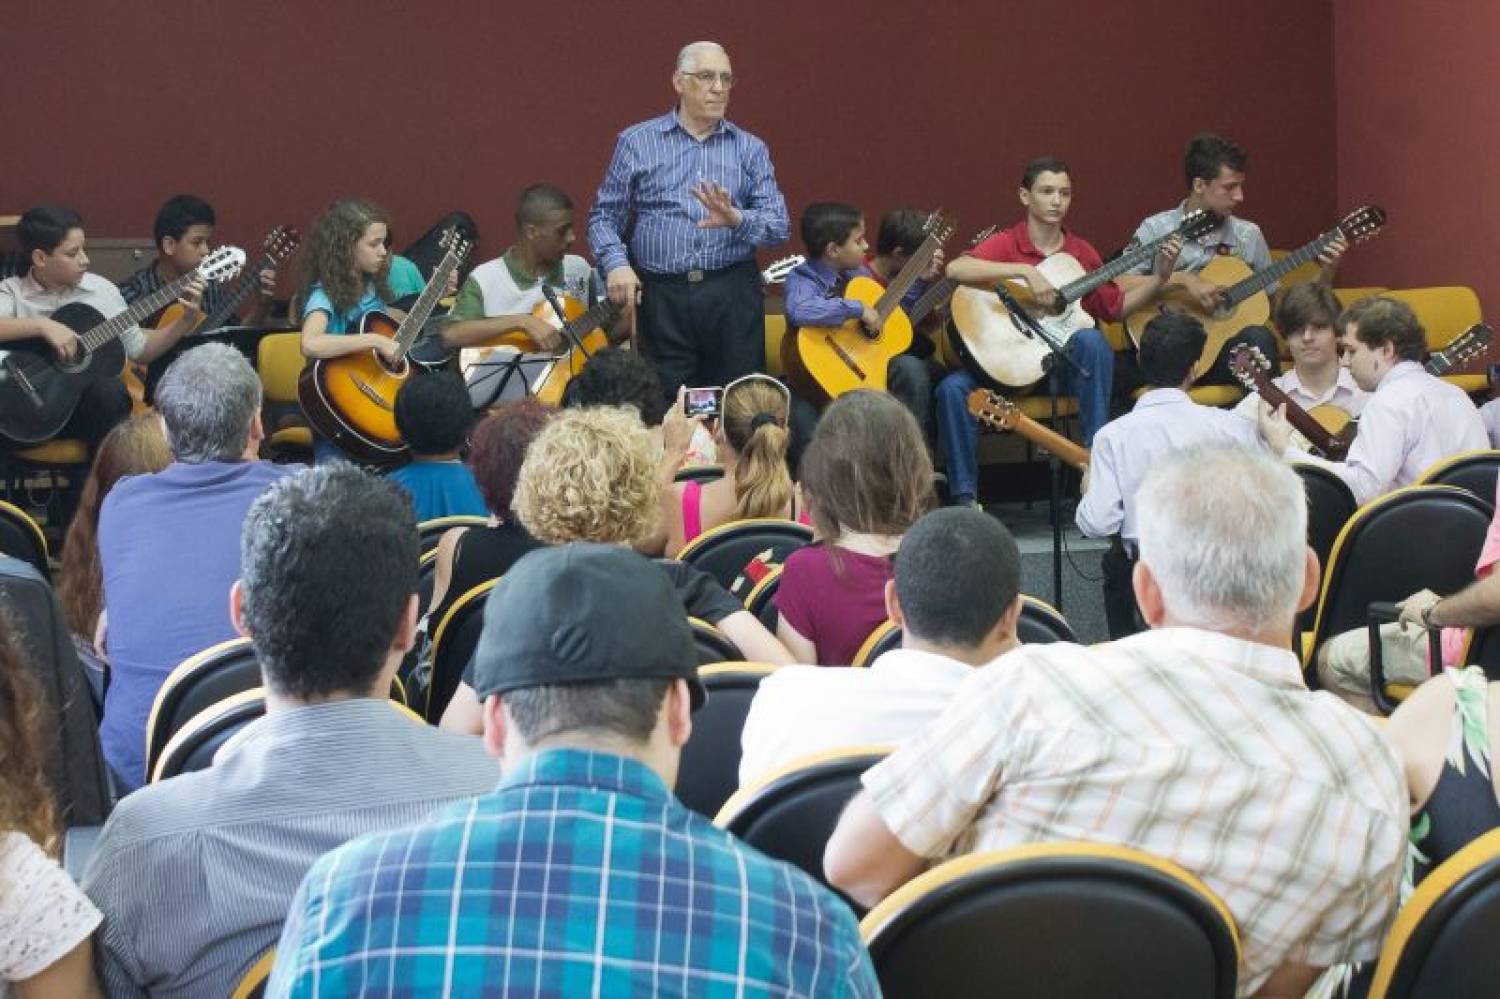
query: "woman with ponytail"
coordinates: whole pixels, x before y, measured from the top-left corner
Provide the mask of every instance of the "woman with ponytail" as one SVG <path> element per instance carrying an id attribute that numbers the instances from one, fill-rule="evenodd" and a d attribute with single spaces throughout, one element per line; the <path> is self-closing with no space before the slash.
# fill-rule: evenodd
<path id="1" fill-rule="evenodd" d="M 671 558 L 698 535 L 721 524 L 737 520 L 767 517 L 794 518 L 803 513 L 797 507 L 786 458 L 789 441 L 789 393 L 781 383 L 764 375 L 752 374 L 731 383 L 723 394 L 721 418 L 714 437 L 724 469 L 723 477 L 706 484 L 694 481 L 675 484 L 665 556 Z"/>

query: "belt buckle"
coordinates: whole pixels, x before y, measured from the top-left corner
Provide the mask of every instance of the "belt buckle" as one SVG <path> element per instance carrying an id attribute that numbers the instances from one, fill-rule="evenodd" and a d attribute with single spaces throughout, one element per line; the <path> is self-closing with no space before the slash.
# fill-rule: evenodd
<path id="1" fill-rule="evenodd" d="M 705 278 L 705 271 L 701 269 L 694 269 L 687 271 L 686 278 L 689 283 L 699 283 Z"/>

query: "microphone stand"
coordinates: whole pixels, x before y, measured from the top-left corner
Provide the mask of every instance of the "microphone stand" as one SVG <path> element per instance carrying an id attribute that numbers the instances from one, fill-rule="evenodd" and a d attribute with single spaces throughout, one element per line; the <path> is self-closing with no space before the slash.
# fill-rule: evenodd
<path id="1" fill-rule="evenodd" d="M 1042 326 L 1008 289 L 1004 281 L 995 286 L 996 295 L 1009 312 L 1022 333 L 1046 346 L 1050 352 L 1050 364 L 1044 365 L 1048 379 L 1051 414 L 1050 421 L 1055 429 L 1058 425 L 1058 358 L 1072 367 L 1082 379 L 1092 379 L 1092 373 L 1071 356 L 1060 341 Z M 1053 601 L 1059 610 L 1063 608 L 1062 566 L 1061 479 L 1064 470 L 1060 459 L 1054 452 L 1048 451 L 1050 487 L 1050 516 L 1053 539 Z"/>

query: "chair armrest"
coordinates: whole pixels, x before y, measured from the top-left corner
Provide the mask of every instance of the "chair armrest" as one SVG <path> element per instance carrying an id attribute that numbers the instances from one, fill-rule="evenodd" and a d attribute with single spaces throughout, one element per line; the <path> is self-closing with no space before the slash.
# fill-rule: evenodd
<path id="1" fill-rule="evenodd" d="M 1382 715 L 1390 715 L 1400 702 L 1387 694 L 1380 628 L 1382 623 L 1398 620 L 1400 611 L 1399 604 L 1392 602 L 1372 602 L 1368 607 L 1367 627 L 1370 656 L 1370 677 L 1372 698 Z M 1429 647 L 1429 668 L 1440 668 L 1442 663 L 1441 638 L 1441 629 L 1431 627 L 1427 632 Z"/>

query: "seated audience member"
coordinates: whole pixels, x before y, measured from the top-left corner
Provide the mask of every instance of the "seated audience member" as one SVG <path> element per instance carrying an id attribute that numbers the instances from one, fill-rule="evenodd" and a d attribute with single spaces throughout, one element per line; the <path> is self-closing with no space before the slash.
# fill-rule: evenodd
<path id="1" fill-rule="evenodd" d="M 103 606 L 103 589 L 98 542 L 98 523 L 102 503 L 120 479 L 163 471 L 173 459 L 164 437 L 160 418 L 154 412 L 137 415 L 117 424 L 106 436 L 95 453 L 90 473 L 81 490 L 78 508 L 69 524 L 62 550 L 57 595 L 69 622 L 73 644 L 85 668 L 97 700 L 102 699 L 105 662 L 95 649 L 95 637 Z"/>
<path id="2" fill-rule="evenodd" d="M 864 789 L 848 807 L 824 853 L 829 881 L 870 906 L 932 862 L 963 854 L 1047 841 L 1078 840 L 1132 847 L 1181 865 L 1221 898 L 1235 919 L 1242 947 L 1239 995 L 1300 995 L 1326 965 L 1375 958 L 1394 915 L 1409 821 L 1400 763 L 1369 719 L 1326 694 L 1309 692 L 1289 643 L 1296 614 L 1318 590 L 1318 562 L 1306 545 L 1306 506 L 1301 481 L 1286 465 L 1256 449 L 1223 444 L 1194 446 L 1160 460 L 1138 491 L 1141 555 L 1134 572 L 1135 595 L 1151 631 L 1089 648 L 1066 644 L 1024 646 L 963 681 L 943 715 L 863 777 Z"/>
<path id="3" fill-rule="evenodd" d="M 1130 412 L 1106 424 L 1095 437 L 1075 519 L 1084 536 L 1110 539 L 1111 546 L 1102 559 L 1104 603 L 1111 638 L 1123 638 L 1139 630 L 1132 590 L 1132 570 L 1137 558 L 1138 519 L 1136 493 L 1145 476 L 1163 457 L 1196 443 L 1215 441 L 1253 444 L 1257 438 L 1254 426 L 1224 410 L 1195 403 L 1187 393 L 1193 381 L 1193 368 L 1207 340 L 1201 321 L 1189 315 L 1168 312 L 1152 319 L 1145 328 L 1138 355 L 1140 371 L 1150 389 L 1141 396 Z"/>
<path id="4" fill-rule="evenodd" d="M 1500 450 L 1500 400 L 1492 399 L 1480 407 L 1479 411 L 1492 449 Z"/>
<path id="5" fill-rule="evenodd" d="M 57 361 L 77 360 L 83 345 L 78 333 L 50 317 L 59 309 L 74 302 L 89 306 L 108 319 L 128 309 L 117 285 L 89 270 L 82 218 L 69 208 L 41 205 L 24 212 L 15 231 L 30 268 L 25 274 L 0 279 L 0 342 L 41 338 L 46 341 Z M 131 401 L 122 382 L 109 377 L 90 380 L 69 419 L 59 432 L 58 437 L 79 438 L 94 448 L 111 428 L 130 414 Z M 132 325 L 119 338 L 128 360 L 147 364 L 172 347 L 202 316 L 197 307 L 203 284 L 194 280 L 178 301 L 187 309 L 182 318 L 160 330 L 146 330 Z"/>
<path id="6" fill-rule="evenodd" d="M 885 601 L 889 617 L 902 628 L 902 648 L 882 654 L 868 669 L 827 669 L 811 666 L 787 666 L 766 677 L 758 688 L 742 731 L 741 786 L 809 754 L 851 745 L 897 745 L 917 733 L 946 707 L 955 689 L 969 673 L 1017 647 L 1016 627 L 1020 609 L 1020 556 L 1015 540 L 999 521 L 978 510 L 957 507 L 928 513 L 906 533 L 896 554 L 894 580 L 886 584 Z"/>
<path id="7" fill-rule="evenodd" d="M 819 542 L 790 554 L 785 563 L 775 601 L 779 613 L 778 636 L 799 663 L 847 666 L 869 634 L 886 619 L 885 588 L 892 575 L 890 561 L 904 533 L 933 503 L 933 468 L 920 428 L 910 412 L 889 394 L 858 389 L 835 400 L 824 413 L 802 460 L 801 485 Z"/>
<path id="8" fill-rule="evenodd" d="M 627 406 L 562 411 L 543 428 L 526 450 L 511 505 L 522 527 L 539 543 L 551 545 L 582 541 L 630 546 L 659 527 L 662 484 L 653 444 L 641 422 Z M 681 562 L 659 561 L 653 570 L 669 576 L 685 613 L 717 626 L 752 661 L 784 664 L 793 661 L 787 649 L 736 599 L 707 574 Z M 467 674 L 440 722 L 445 728 L 478 733 L 480 724 L 479 703 Z"/>
<path id="9" fill-rule="evenodd" d="M 534 400 L 527 399 L 501 404 L 473 430 L 469 464 L 489 514 L 489 523 L 482 527 L 460 527 L 447 530 L 440 539 L 434 567 L 434 583 L 430 607 L 426 609 L 430 631 L 438 625 L 451 602 L 481 583 L 504 574 L 522 555 L 541 545 L 517 521 L 511 508 L 517 477 L 528 446 L 555 412 Z"/>
<path id="10" fill-rule="evenodd" d="M 290 472 L 287 468 L 255 460 L 263 434 L 260 415 L 261 382 L 247 360 L 228 344 L 210 343 L 193 348 L 173 362 L 157 387 L 157 402 L 174 462 L 160 472 L 120 480 L 101 506 L 98 534 L 106 619 L 103 647 L 111 667 L 100 734 L 105 756 L 123 791 L 133 790 L 145 782 L 143 755 L 146 719 L 162 681 L 184 658 L 235 636 L 224 595 L 239 572 L 239 531 L 249 505 L 271 484 Z"/>
<path id="11" fill-rule="evenodd" d="M 849 908 L 805 874 L 759 853 L 685 809 L 671 794 L 694 708 L 703 702 L 692 636 L 669 580 L 635 553 L 613 545 L 573 544 L 527 554 L 490 593 L 473 676 L 483 703 L 483 746 L 502 763 L 499 787 L 403 831 L 371 834 L 316 862 L 292 902 L 267 994 L 353 993 L 378 980 L 383 990 L 422 992 L 438 987 L 454 994 L 653 994 L 878 995 L 878 986 Z"/>
<path id="12" fill-rule="evenodd" d="M 54 860 L 59 841 L 55 806 L 46 784 L 43 741 L 40 725 L 43 696 L 22 657 L 15 625 L 0 607 L 0 757 L 5 763 L 0 769 L 0 995 L 28 997 L 99 997 L 93 966 L 92 937 L 102 916 Z"/>
<path id="13" fill-rule="evenodd" d="M 316 858 L 356 835 L 418 821 L 443 804 L 493 787 L 494 769 L 478 741 L 425 727 L 387 701 L 393 674 L 413 640 L 416 616 L 415 586 L 418 545 L 408 501 L 396 486 L 339 462 L 288 477 L 267 490 L 244 517 L 242 573 L 226 596 L 237 630 L 251 637 L 266 690 L 266 715 L 248 726 L 217 754 L 213 767 L 151 785 L 121 801 L 106 825 L 84 876 L 84 889 L 106 915 L 102 938 L 103 976 L 111 996 L 227 996 L 256 959 L 274 944 L 298 883 Z"/>
<path id="14" fill-rule="evenodd" d="M 1493 572 L 1500 559 L 1500 506 L 1489 526 L 1475 569 L 1476 581 L 1459 592 L 1443 597 L 1425 588 L 1402 601 L 1398 620 L 1380 626 L 1383 673 L 1390 683 L 1419 684 L 1435 672 L 1429 660 L 1429 629 L 1439 629 L 1442 666 L 1461 666 L 1473 629 L 1500 625 L 1500 578 Z M 1373 714 L 1376 710 L 1371 693 L 1371 660 L 1368 628 L 1362 627 L 1333 636 L 1318 650 L 1315 661 L 1322 685 L 1352 705 Z M 1496 501 L 1500 503 L 1500 484 L 1497 484 Z"/>
<path id="15" fill-rule="evenodd" d="M 411 495 L 418 522 L 453 515 L 484 516 L 488 512 L 473 475 L 460 457 L 474 422 L 466 388 L 458 376 L 446 371 L 410 378 L 397 393 L 394 414 L 397 429 L 412 450 L 412 461 L 388 474 Z"/>
<path id="16" fill-rule="evenodd" d="M 1271 378 L 1272 382 L 1300 407 L 1309 412 L 1322 405 L 1344 411 L 1351 418 L 1358 418 L 1368 396 L 1355 382 L 1349 370 L 1340 363 L 1339 334 L 1336 327 L 1340 309 L 1338 299 L 1324 283 L 1314 281 L 1293 285 L 1280 297 L 1275 310 L 1275 322 L 1288 344 L 1294 368 Z M 1249 391 L 1233 411 L 1243 419 L 1256 421 L 1261 400 L 1257 393 Z M 1278 364 L 1277 358 L 1271 356 L 1268 360 L 1273 366 Z"/>
<path id="17" fill-rule="evenodd" d="M 1291 428 L 1282 413 L 1262 406 L 1259 430 L 1273 451 L 1291 459 L 1311 461 L 1328 468 L 1343 479 L 1361 504 L 1415 481 L 1426 468 L 1442 459 L 1466 451 L 1488 449 L 1489 441 L 1480 414 L 1463 390 L 1426 371 L 1422 366 L 1427 352 L 1426 332 L 1409 306 L 1398 300 L 1377 296 L 1356 301 L 1337 318 L 1344 363 L 1361 389 L 1370 394 L 1360 414 L 1360 430 L 1343 461 L 1331 462 L 1291 448 Z"/>
<path id="18" fill-rule="evenodd" d="M 695 480 L 672 484 L 665 497 L 668 505 L 664 512 L 667 528 L 666 555 L 675 556 L 683 546 L 704 532 L 731 521 L 762 517 L 787 518 L 799 514 L 786 458 L 789 441 L 790 396 L 787 388 L 768 376 L 753 374 L 738 380 L 725 389 L 714 444 L 725 471 L 721 478 L 705 484 Z"/>
<path id="19" fill-rule="evenodd" d="M 635 409 L 659 451 L 663 448 L 663 424 L 671 405 L 664 397 L 656 368 L 638 352 L 620 347 L 609 347 L 592 355 L 579 374 L 569 384 L 564 400 L 565 407 L 627 406 Z M 695 431 L 686 459 L 689 463 L 712 464 L 717 460 L 713 444 L 707 432 L 701 429 Z"/>

